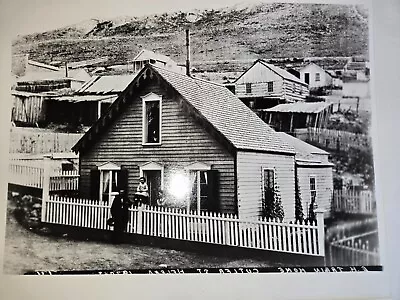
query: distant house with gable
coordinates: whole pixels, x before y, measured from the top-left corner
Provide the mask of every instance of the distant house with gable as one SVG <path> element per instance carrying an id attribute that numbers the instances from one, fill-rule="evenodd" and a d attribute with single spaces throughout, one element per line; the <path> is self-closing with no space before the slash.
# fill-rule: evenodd
<path id="1" fill-rule="evenodd" d="M 156 66 L 161 67 L 172 70 L 179 73 L 185 73 L 186 71 L 185 66 L 180 66 L 174 61 L 169 57 L 162 54 L 151 51 L 146 49 L 142 49 L 134 58 L 132 61 L 128 62 L 128 70 L 134 73 L 139 72 L 146 64 L 150 64 Z"/>
<path id="2" fill-rule="evenodd" d="M 322 68 L 316 64 L 314 63 L 309 63 L 309 64 L 303 67 L 299 70 L 300 75 L 300 79 L 304 82 L 309 85 L 310 90 L 320 89 L 321 88 L 325 89 L 331 87 L 333 83 L 333 80 L 332 75 Z"/>
<path id="3" fill-rule="evenodd" d="M 300 101 L 304 101 L 309 94 L 309 89 L 307 84 L 292 74 L 285 70 L 260 59 L 258 60 L 233 83 L 229 88 L 248 106 L 255 109 L 260 109 L 269 108 L 282 103 L 292 103 Z"/>

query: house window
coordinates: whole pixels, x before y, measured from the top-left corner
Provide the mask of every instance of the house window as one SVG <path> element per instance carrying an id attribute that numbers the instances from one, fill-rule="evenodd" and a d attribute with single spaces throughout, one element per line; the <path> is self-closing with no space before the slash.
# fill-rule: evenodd
<path id="1" fill-rule="evenodd" d="M 246 92 L 247 94 L 252 93 L 252 87 L 251 83 L 246 83 Z"/>
<path id="2" fill-rule="evenodd" d="M 162 108 L 161 101 L 161 96 L 152 93 L 142 98 L 143 100 L 143 144 L 161 144 L 161 106 Z"/>
<path id="3" fill-rule="evenodd" d="M 320 73 L 316 73 L 315 76 L 315 81 L 320 81 Z"/>
<path id="4" fill-rule="evenodd" d="M 99 201 L 107 201 L 110 205 L 115 195 L 117 195 L 120 182 L 119 175 L 121 168 L 117 165 L 113 163 L 109 162 L 97 167 L 100 172 L 99 196 Z"/>
<path id="5" fill-rule="evenodd" d="M 207 164 L 200 162 L 195 162 L 185 167 L 186 174 L 188 174 L 189 180 L 190 189 L 187 200 L 187 209 L 197 211 L 197 212 L 204 211 L 219 212 L 219 199 L 218 195 L 219 185 L 219 178 L 217 170 L 211 170 L 211 166 Z"/>
<path id="6" fill-rule="evenodd" d="M 310 176 L 310 191 L 311 199 L 310 197 L 311 203 L 315 203 L 316 199 L 316 179 L 313 175 L 311 178 Z"/>
<path id="7" fill-rule="evenodd" d="M 315 176 L 310 176 L 310 203 L 308 209 L 308 218 L 312 220 L 315 220 L 315 214 L 314 210 L 316 206 L 316 198 L 317 194 L 316 187 L 316 180 Z"/>
<path id="8" fill-rule="evenodd" d="M 207 171 L 190 171 L 191 184 L 192 188 L 191 195 L 188 205 L 189 210 L 202 211 L 206 211 L 208 207 L 208 176 Z"/>
<path id="9" fill-rule="evenodd" d="M 268 92 L 273 92 L 273 82 L 268 82 Z"/>
<path id="10" fill-rule="evenodd" d="M 275 173 L 273 169 L 262 169 L 262 183 L 263 181 L 262 188 L 262 193 L 263 191 L 262 198 L 262 207 L 263 211 L 267 211 L 267 206 L 274 201 L 274 196 L 275 196 L 274 192 L 275 178 Z"/>

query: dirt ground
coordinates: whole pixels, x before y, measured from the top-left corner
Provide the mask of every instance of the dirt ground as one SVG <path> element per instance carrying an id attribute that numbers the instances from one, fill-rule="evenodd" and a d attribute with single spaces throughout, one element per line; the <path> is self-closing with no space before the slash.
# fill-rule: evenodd
<path id="1" fill-rule="evenodd" d="M 48 270 L 57 271 L 64 270 L 135 269 L 159 268 L 161 264 L 165 264 L 169 267 L 178 268 L 245 267 L 273 267 L 278 265 L 265 261 L 260 261 L 252 259 L 238 259 L 203 255 L 196 253 L 127 244 L 115 245 L 104 242 L 71 240 L 66 237 L 59 237 L 38 235 L 23 227 L 18 223 L 12 213 L 13 206 L 10 200 L 8 204 L 3 274 L 23 274 L 28 271 L 39 270 Z"/>

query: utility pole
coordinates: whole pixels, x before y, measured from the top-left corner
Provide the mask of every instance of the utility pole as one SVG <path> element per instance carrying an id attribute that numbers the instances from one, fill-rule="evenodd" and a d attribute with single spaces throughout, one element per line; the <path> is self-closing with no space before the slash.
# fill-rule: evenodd
<path id="1" fill-rule="evenodd" d="M 192 75 L 190 73 L 190 31 L 189 27 L 187 28 L 186 29 L 186 50 L 187 54 L 186 61 L 186 75 L 188 76 Z"/>

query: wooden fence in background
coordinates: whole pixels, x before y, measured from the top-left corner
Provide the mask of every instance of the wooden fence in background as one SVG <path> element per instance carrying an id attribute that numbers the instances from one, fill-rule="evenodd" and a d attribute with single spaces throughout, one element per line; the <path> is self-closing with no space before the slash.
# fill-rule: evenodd
<path id="1" fill-rule="evenodd" d="M 355 190 L 348 190 L 344 189 L 342 190 L 334 190 L 333 197 L 333 201 L 332 206 L 333 212 L 339 212 L 351 214 L 376 214 L 376 204 L 373 192 L 369 190 L 363 190 L 359 191 Z"/>
<path id="2" fill-rule="evenodd" d="M 70 152 L 73 145 L 81 138 L 83 134 L 65 133 L 59 133 L 49 132 L 44 130 L 31 128 L 26 128 L 12 127 L 10 133 L 10 138 L 9 153 L 28 153 L 32 154 L 49 153 Z"/>
<path id="3" fill-rule="evenodd" d="M 8 177 L 8 183 L 17 185 L 37 188 L 42 190 L 44 183 L 44 176 L 45 178 L 44 166 L 37 165 L 37 162 L 31 162 L 24 160 L 11 160 L 9 164 Z M 79 173 L 76 169 L 75 171 L 65 171 L 53 172 L 55 171 L 49 173 L 49 191 L 78 191 L 79 177 Z"/>
<path id="4" fill-rule="evenodd" d="M 358 235 L 349 237 L 345 237 L 337 240 L 335 239 L 330 243 L 328 251 L 329 255 L 329 259 L 328 263 L 332 266 L 337 266 L 348 265 L 357 266 L 366 265 L 364 266 L 373 265 L 379 265 L 380 261 L 378 247 L 370 248 L 370 243 L 368 239 L 369 236 L 378 236 L 378 230 L 373 230 L 375 231 L 365 233 Z"/>
<path id="5" fill-rule="evenodd" d="M 306 129 L 295 129 L 295 136 L 303 141 L 310 142 L 319 146 L 325 149 L 339 151 L 347 151 L 351 147 L 371 147 L 371 140 L 369 136 L 364 134 L 356 134 L 351 132 L 329 129 L 316 129 L 310 127 Z"/>
<path id="6" fill-rule="evenodd" d="M 316 223 L 288 223 L 277 220 L 255 219 L 240 219 L 235 215 L 217 213 L 189 211 L 162 207 L 140 206 L 129 209 L 129 222 L 126 229 L 128 233 L 139 234 L 158 237 L 240 247 L 316 256 L 325 256 L 323 211 L 318 214 Z M 51 195 L 43 202 L 42 213 L 42 221 L 49 223 L 108 230 L 111 228 L 105 223 L 110 216 L 110 206 L 95 200 L 91 200 Z"/>

